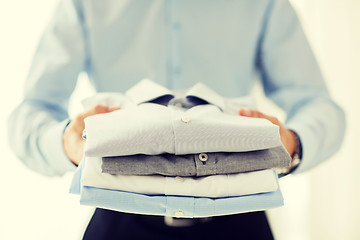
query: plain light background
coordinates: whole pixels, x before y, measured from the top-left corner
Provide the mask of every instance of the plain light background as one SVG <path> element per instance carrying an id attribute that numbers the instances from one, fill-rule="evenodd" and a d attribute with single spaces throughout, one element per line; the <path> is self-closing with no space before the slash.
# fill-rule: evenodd
<path id="1" fill-rule="evenodd" d="M 344 143 L 340 151 L 325 163 L 307 173 L 296 176 L 290 176 L 281 180 L 281 186 L 285 200 L 285 206 L 268 212 L 276 239 L 352 239 L 360 239 L 360 185 L 358 139 L 360 135 L 360 116 L 359 112 L 360 98 L 360 63 L 359 59 L 360 53 L 360 0 L 293 0 L 292 2 L 296 8 L 318 60 L 333 98 L 345 109 L 347 116 L 347 131 Z M 0 195 L 0 239 L 69 239 L 80 239 L 92 213 L 92 208 L 79 205 L 78 197 L 67 193 L 72 176 L 71 172 L 60 179 L 44 177 L 27 169 L 12 153 L 6 141 L 8 115 L 22 99 L 23 87 L 32 57 L 42 33 L 59 0 L 14 0 L 10 1 L 0 0 L 0 150 L 1 154 Z M 76 114 L 80 109 L 79 101 L 82 97 L 92 94 L 93 90 L 87 86 L 85 77 L 81 76 L 77 92 L 72 99 L 71 115 Z M 282 113 L 272 105 L 266 102 L 259 106 L 270 114 L 272 108 L 279 117 L 283 117 Z"/>

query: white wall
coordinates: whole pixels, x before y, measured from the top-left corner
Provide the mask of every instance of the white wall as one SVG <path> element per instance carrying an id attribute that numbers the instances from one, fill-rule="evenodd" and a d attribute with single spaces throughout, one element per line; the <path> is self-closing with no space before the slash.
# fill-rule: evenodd
<path id="1" fill-rule="evenodd" d="M 0 239 L 6 240 L 11 239 L 35 239 L 39 240 L 52 239 L 64 240 L 81 239 L 82 233 L 92 212 L 91 208 L 79 206 L 78 196 L 69 195 L 68 191 L 71 175 L 60 178 L 50 178 L 41 176 L 27 169 L 11 152 L 6 140 L 6 120 L 10 112 L 21 100 L 23 92 L 23 84 L 28 71 L 32 56 L 42 31 L 46 25 L 58 0 L 34 0 L 30 1 L 20 0 L 0 1 L 0 123 L 0 151 L 1 155 L 0 194 Z"/>
<path id="2" fill-rule="evenodd" d="M 347 113 L 348 128 L 345 142 L 339 153 L 323 165 L 303 175 L 283 179 L 281 183 L 285 200 L 285 206 L 269 212 L 276 239 L 360 239 L 360 175 L 358 171 L 360 164 L 359 154 L 356 150 L 360 131 L 359 99 L 360 81 L 360 49 L 359 45 L 360 39 L 360 0 L 292 0 L 297 8 L 324 73 L 333 97 L 343 106 Z M 93 209 L 79 205 L 78 198 L 67 193 L 71 178 L 71 173 L 62 178 L 47 178 L 30 171 L 19 162 L 10 150 L 6 141 L 6 120 L 9 114 L 22 98 L 23 84 L 38 40 L 58 0 L 14 0 L 10 1 L 0 0 L 0 150 L 2 155 L 1 164 L 3 170 L 0 176 L 0 239 L 80 239 L 91 213 Z M 72 102 L 77 103 L 76 97 Z"/>
<path id="3" fill-rule="evenodd" d="M 291 0 L 297 9 L 305 30 L 319 62 L 333 98 L 344 108 L 347 116 L 347 130 L 344 143 L 340 151 L 325 163 L 305 174 L 285 179 L 281 182 L 285 200 L 285 207 L 270 211 L 270 216 L 273 221 L 277 239 L 324 239 L 328 240 L 343 239 L 360 239 L 360 176 L 359 172 L 360 166 L 358 146 L 360 133 L 360 93 L 360 57 L 360 1 L 356 0 Z"/>
<path id="4" fill-rule="evenodd" d="M 350 0 L 341 1 L 331 0 L 319 0 L 315 1 L 305 0 L 300 7 L 306 27 L 331 91 L 332 95 L 345 109 L 347 116 L 347 131 L 344 144 L 340 152 L 322 166 L 310 172 L 310 203 L 310 214 L 309 225 L 312 239 L 360 239 L 360 176 L 359 172 L 360 166 L 358 146 L 360 133 L 360 97 L 359 93 L 360 89 L 360 45 L 360 0 Z"/>

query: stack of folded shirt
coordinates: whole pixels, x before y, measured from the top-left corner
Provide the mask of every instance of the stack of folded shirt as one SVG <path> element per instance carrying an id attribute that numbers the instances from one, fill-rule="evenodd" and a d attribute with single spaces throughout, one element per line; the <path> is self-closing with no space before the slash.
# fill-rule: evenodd
<path id="1" fill-rule="evenodd" d="M 80 194 L 81 204 L 131 213 L 184 217 L 205 217 L 263 210 L 283 205 L 283 199 L 279 187 L 275 168 L 289 166 L 290 157 L 281 143 L 278 127 L 264 119 L 242 117 L 237 114 L 239 107 L 252 107 L 248 99 L 225 99 L 204 85 L 199 83 L 186 92 L 176 94 L 165 88 L 148 80 L 143 80 L 124 94 L 99 94 L 82 102 L 86 108 L 101 104 L 121 107 L 117 111 L 92 116 L 85 119 L 85 156 L 74 176 L 71 192 Z"/>

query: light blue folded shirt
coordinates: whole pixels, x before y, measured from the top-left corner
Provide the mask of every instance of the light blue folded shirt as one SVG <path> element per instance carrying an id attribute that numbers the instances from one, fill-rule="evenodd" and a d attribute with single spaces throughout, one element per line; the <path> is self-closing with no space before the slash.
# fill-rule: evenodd
<path id="1" fill-rule="evenodd" d="M 195 197 L 169 196 L 151 196 L 142 194 L 120 191 L 104 189 L 86 186 L 81 185 L 81 179 L 83 166 L 85 161 L 82 161 L 74 175 L 70 189 L 70 193 L 80 194 L 80 204 L 118 211 L 130 213 L 150 215 L 155 215 L 190 218 L 195 218 L 217 216 L 264 210 L 272 208 L 283 206 L 283 198 L 278 185 L 277 191 L 265 193 L 248 195 L 235 197 L 217 198 Z"/>

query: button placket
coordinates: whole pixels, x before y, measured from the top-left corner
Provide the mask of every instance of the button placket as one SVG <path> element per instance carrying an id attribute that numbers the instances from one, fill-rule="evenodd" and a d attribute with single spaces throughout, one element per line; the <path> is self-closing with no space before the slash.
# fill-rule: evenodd
<path id="1" fill-rule="evenodd" d="M 170 0 L 166 1 L 167 7 L 168 35 L 168 77 L 171 82 L 173 88 L 180 88 L 182 83 L 181 79 L 182 75 L 181 56 L 180 46 L 181 36 L 180 7 L 180 0 Z"/>
<path id="2" fill-rule="evenodd" d="M 198 176 L 212 175 L 217 173 L 216 170 L 216 164 L 215 159 L 213 156 L 214 153 L 202 153 L 194 155 L 194 157 L 197 175 Z"/>
<path id="3" fill-rule="evenodd" d="M 166 214 L 167 216 L 176 217 L 182 217 L 191 218 L 195 215 L 194 214 L 195 198 L 193 197 L 188 197 L 180 198 L 176 196 L 167 196 L 166 210 Z"/>

